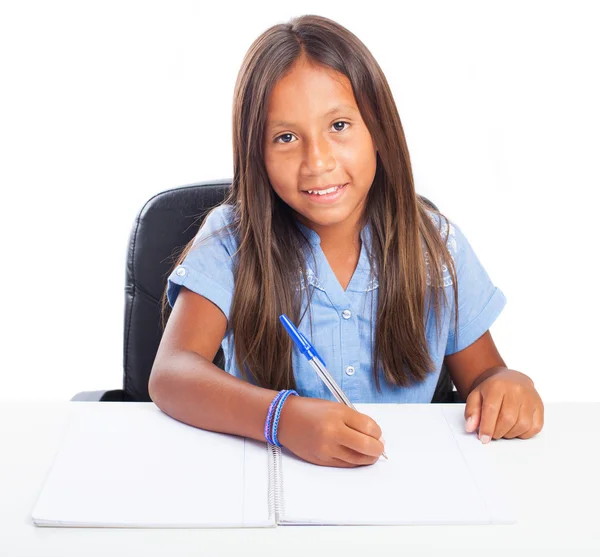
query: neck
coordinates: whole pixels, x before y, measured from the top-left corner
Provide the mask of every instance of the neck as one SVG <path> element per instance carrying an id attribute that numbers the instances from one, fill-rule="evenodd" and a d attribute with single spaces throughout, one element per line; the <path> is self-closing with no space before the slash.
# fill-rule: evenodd
<path id="1" fill-rule="evenodd" d="M 320 239 L 321 249 L 327 253 L 350 253 L 356 251 L 360 251 L 361 242 L 360 237 L 361 225 L 360 218 L 354 217 L 354 215 L 342 222 L 331 225 L 321 225 L 308 221 L 304 216 L 297 214 L 297 218 L 306 226 L 312 229 L 319 235 Z"/>

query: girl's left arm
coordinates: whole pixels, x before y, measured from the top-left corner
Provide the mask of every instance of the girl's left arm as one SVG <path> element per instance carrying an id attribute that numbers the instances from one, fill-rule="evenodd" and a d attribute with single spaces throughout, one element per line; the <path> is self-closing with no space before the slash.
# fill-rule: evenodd
<path id="1" fill-rule="evenodd" d="M 465 414 L 466 430 L 470 432 L 475 431 L 479 426 L 479 438 L 484 444 L 493 439 L 518 437 L 524 439 L 532 437 L 542 430 L 544 418 L 544 406 L 531 378 L 520 372 L 507 368 L 495 345 L 489 330 L 464 350 L 445 356 L 444 362 L 460 396 L 466 400 Z"/>

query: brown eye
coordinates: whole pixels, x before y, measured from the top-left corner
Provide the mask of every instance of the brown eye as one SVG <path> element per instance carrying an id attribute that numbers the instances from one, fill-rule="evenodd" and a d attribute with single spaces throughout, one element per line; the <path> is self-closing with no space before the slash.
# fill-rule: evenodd
<path id="1" fill-rule="evenodd" d="M 282 141 L 280 142 L 279 139 L 282 138 L 290 136 L 291 138 L 292 134 L 288 133 L 281 135 L 274 139 L 276 143 L 290 143 L 290 141 Z"/>
<path id="2" fill-rule="evenodd" d="M 286 133 L 281 135 L 274 139 L 274 143 L 279 143 L 288 144 L 292 142 L 291 140 L 280 140 L 283 138 L 288 138 L 295 137 L 290 133 Z M 339 132 L 346 130 L 346 126 L 350 126 L 349 122 L 343 121 L 337 121 L 332 124 L 332 126 L 335 126 L 341 124 L 345 126 L 340 129 L 338 128 L 335 130 Z"/>
<path id="3" fill-rule="evenodd" d="M 336 126 L 338 124 L 349 124 L 348 122 L 342 121 L 338 121 L 331 125 Z M 341 129 L 337 129 L 336 131 L 345 131 L 346 128 L 345 127 Z"/>

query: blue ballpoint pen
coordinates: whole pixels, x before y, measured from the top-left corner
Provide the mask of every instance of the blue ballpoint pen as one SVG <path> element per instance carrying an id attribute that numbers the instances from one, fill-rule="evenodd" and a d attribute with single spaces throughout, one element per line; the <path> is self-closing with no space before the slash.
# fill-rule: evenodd
<path id="1" fill-rule="evenodd" d="M 356 409 L 337 384 L 325 367 L 325 363 L 314 347 L 303 334 L 299 331 L 284 313 L 279 318 L 288 333 L 301 353 L 306 357 L 309 363 L 336 399 L 340 402 L 355 410 Z M 389 459 L 384 451 L 382 455 L 385 459 Z"/>

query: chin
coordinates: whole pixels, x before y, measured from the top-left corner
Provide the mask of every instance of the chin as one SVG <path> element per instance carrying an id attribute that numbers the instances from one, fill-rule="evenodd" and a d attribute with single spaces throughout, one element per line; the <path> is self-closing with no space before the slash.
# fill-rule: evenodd
<path id="1" fill-rule="evenodd" d="M 338 210 L 334 211 L 295 211 L 305 219 L 316 225 L 324 227 L 337 225 L 342 223 L 348 219 L 351 213 L 346 211 L 342 212 Z"/>

